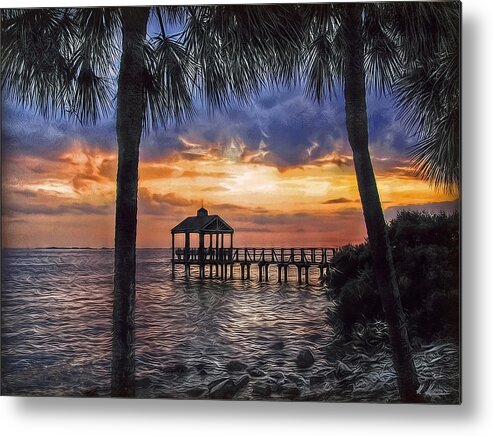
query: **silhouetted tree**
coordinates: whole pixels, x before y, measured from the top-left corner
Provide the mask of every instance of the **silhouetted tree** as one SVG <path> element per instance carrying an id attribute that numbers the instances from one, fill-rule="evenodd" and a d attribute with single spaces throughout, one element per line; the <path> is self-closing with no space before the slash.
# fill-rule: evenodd
<path id="1" fill-rule="evenodd" d="M 139 146 L 143 129 L 170 121 L 181 121 L 193 113 L 191 83 L 195 73 L 195 64 L 180 44 L 172 37 L 166 35 L 162 24 L 160 36 L 147 39 L 147 27 L 150 14 L 157 14 L 161 23 L 177 20 L 182 12 L 178 7 L 134 8 L 28 9 L 2 10 L 2 90 L 15 102 L 35 109 L 44 116 L 60 116 L 77 120 L 84 124 L 95 123 L 100 117 L 110 115 L 116 95 L 116 132 L 118 148 L 118 162 L 116 202 L 111 392 L 113 396 L 135 396 L 135 360 L 134 351 L 136 240 Z M 119 79 L 115 88 L 115 75 Z"/>
<path id="2" fill-rule="evenodd" d="M 344 95 L 348 139 L 353 152 L 353 158 L 377 283 L 388 326 L 401 399 L 405 401 L 417 401 L 418 381 L 410 346 L 382 209 L 368 146 L 368 122 L 366 98 L 368 88 L 378 93 L 391 94 L 397 89 L 399 114 L 409 131 L 422 137 L 413 155 L 418 174 L 448 188 L 458 183 L 458 89 L 457 64 L 460 6 L 455 2 L 443 3 L 365 3 L 259 6 L 222 6 L 195 8 L 185 31 L 185 43 L 205 71 L 213 70 L 206 74 L 203 90 L 214 106 L 222 106 L 231 92 L 230 85 L 235 84 L 242 97 L 254 94 L 266 83 L 289 85 L 299 82 L 305 85 L 307 95 L 320 102 L 333 95 L 342 87 Z"/>

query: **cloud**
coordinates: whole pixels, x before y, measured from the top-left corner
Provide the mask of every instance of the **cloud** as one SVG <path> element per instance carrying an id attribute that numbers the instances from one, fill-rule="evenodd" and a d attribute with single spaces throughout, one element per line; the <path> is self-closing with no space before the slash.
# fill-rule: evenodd
<path id="1" fill-rule="evenodd" d="M 28 215 L 107 215 L 113 212 L 114 208 L 109 205 L 96 205 L 85 203 L 64 204 L 55 206 L 40 204 L 28 204 L 17 203 L 11 204 L 5 207 L 3 213 L 8 216 L 16 216 L 17 214 Z"/>
<path id="2" fill-rule="evenodd" d="M 22 108 L 8 101 L 4 97 L 2 103 L 2 145 L 7 155 L 20 155 L 43 156 L 47 158 L 59 156 L 61 152 L 69 147 L 74 139 L 79 139 L 91 144 L 97 144 L 106 151 L 116 151 L 116 136 L 114 119 L 111 117 L 100 120 L 96 126 L 82 126 L 74 120 L 65 118 L 46 118 L 27 108 Z"/>
<path id="3" fill-rule="evenodd" d="M 345 121 L 344 99 L 342 95 L 318 105 L 307 98 L 300 87 L 265 91 L 249 105 L 234 105 L 227 110 L 210 115 L 205 108 L 198 109 L 196 118 L 187 123 L 159 128 L 143 135 L 141 142 L 141 161 L 154 161 L 165 158 L 170 159 L 174 155 L 176 159 L 198 160 L 237 159 L 245 163 L 273 165 L 282 170 L 312 163 L 322 165 L 328 164 L 345 165 L 351 164 Z M 7 154 L 24 154 L 49 157 L 56 156 L 69 147 L 72 140 L 82 140 L 90 146 L 96 145 L 102 150 L 115 153 L 116 141 L 114 112 L 94 126 L 83 127 L 73 120 L 48 120 L 27 109 L 22 109 L 4 100 L 2 141 Z M 383 153 L 396 152 L 401 155 L 414 142 L 394 119 L 393 101 L 385 96 L 381 98 L 368 94 L 369 139 L 375 150 Z"/>
<path id="4" fill-rule="evenodd" d="M 159 204 L 164 203 L 174 206 L 190 206 L 194 204 L 194 202 L 183 197 L 173 192 L 165 194 L 152 194 L 152 200 Z"/>
<path id="5" fill-rule="evenodd" d="M 339 204 L 350 203 L 354 201 L 348 198 L 342 197 L 339 198 L 331 199 L 328 200 L 323 202 L 322 204 Z"/>
<path id="6" fill-rule="evenodd" d="M 213 186 L 211 187 L 207 187 L 202 189 L 201 191 L 204 192 L 228 192 L 229 190 L 228 188 L 221 186 Z"/>

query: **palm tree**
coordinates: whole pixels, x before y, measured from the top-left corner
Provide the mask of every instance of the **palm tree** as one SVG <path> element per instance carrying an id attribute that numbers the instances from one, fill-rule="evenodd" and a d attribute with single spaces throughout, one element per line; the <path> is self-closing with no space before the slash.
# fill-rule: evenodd
<path id="1" fill-rule="evenodd" d="M 353 152 L 353 158 L 378 288 L 387 322 L 401 399 L 405 401 L 416 401 L 419 384 L 412 356 L 384 218 L 368 146 L 368 121 L 366 109 L 367 85 L 378 92 L 390 94 L 397 88 L 399 115 L 408 129 L 422 138 L 412 154 L 417 173 L 449 189 L 458 182 L 458 164 L 459 146 L 455 128 L 447 132 L 458 119 L 458 72 L 453 72 L 455 58 L 451 53 L 457 52 L 459 31 L 459 3 L 371 3 L 339 5 L 314 14 L 309 11 L 306 17 L 308 41 L 307 92 L 319 101 L 333 92 L 334 84 L 340 80 L 344 91 L 348 139 Z M 430 154 L 438 155 L 442 158 L 430 167 Z M 438 71 L 429 77 L 430 71 L 423 66 L 433 65 Z M 435 82 L 427 85 L 427 77 Z M 421 72 L 417 81 L 416 70 Z M 444 54 L 450 62 L 444 62 Z"/>
<path id="2" fill-rule="evenodd" d="M 272 81 L 286 85 L 299 81 L 305 85 L 307 95 L 320 102 L 332 96 L 341 86 L 344 94 L 348 139 L 353 152 L 354 163 L 377 283 L 388 326 L 401 399 L 405 401 L 417 401 L 418 380 L 413 360 L 382 209 L 368 145 L 368 120 L 366 108 L 367 87 L 380 93 L 390 94 L 397 88 L 399 115 L 408 129 L 422 138 L 413 155 L 418 174 L 441 185 L 452 186 L 458 181 L 458 139 L 454 129 L 449 133 L 450 125 L 458 125 L 458 83 L 453 54 L 458 52 L 459 3 L 350 3 L 344 4 L 284 5 L 276 7 L 224 6 L 197 8 L 192 15 L 185 33 L 185 43 L 205 70 L 221 71 L 222 82 L 220 87 L 212 75 L 206 74 L 212 81 L 206 81 L 202 89 L 218 107 L 230 90 L 227 83 L 240 83 L 239 89 L 255 93 L 265 83 Z M 432 84 L 425 82 L 431 68 L 435 68 Z M 445 67 L 442 56 L 450 60 Z M 432 86 L 436 93 L 430 94 Z"/>
<path id="3" fill-rule="evenodd" d="M 116 200 L 111 391 L 113 396 L 135 396 L 135 358 L 134 353 L 136 241 L 139 146 L 143 129 L 172 120 L 180 121 L 193 114 L 193 98 L 190 84 L 195 73 L 195 65 L 181 45 L 172 37 L 165 35 L 163 21 L 172 22 L 180 17 L 180 8 L 172 7 L 143 8 L 130 8 L 2 10 L 1 20 L 2 34 L 2 89 L 10 99 L 19 104 L 33 108 L 44 116 L 60 116 L 77 120 L 84 124 L 95 123 L 99 117 L 110 115 L 116 95 L 116 129 L 118 148 L 118 163 Z M 147 38 L 147 24 L 151 13 L 157 14 L 161 25 L 161 34 L 154 38 Z"/>
<path id="4" fill-rule="evenodd" d="M 408 66 L 404 75 L 397 80 L 394 90 L 396 96 L 398 115 L 409 134 L 417 136 L 419 140 L 412 149 L 410 154 L 416 175 L 429 182 L 435 189 L 440 190 L 453 194 L 458 194 L 460 179 L 460 33 L 458 27 L 459 22 L 458 17 L 454 17 L 448 35 L 448 41 L 432 59 L 423 59 Z"/>
<path id="5" fill-rule="evenodd" d="M 138 175 L 139 147 L 143 130 L 164 124 L 171 120 L 181 122 L 194 114 L 193 90 L 197 81 L 201 82 L 203 95 L 213 107 L 226 107 L 234 98 L 244 101 L 263 86 L 263 78 L 258 72 L 262 65 L 262 59 L 254 57 L 251 52 L 236 53 L 226 61 L 215 62 L 217 55 L 209 56 L 221 39 L 213 34 L 200 34 L 195 47 L 206 48 L 203 53 L 195 53 L 202 62 L 201 69 L 177 38 L 165 34 L 165 23 L 173 24 L 188 17 L 188 28 L 194 27 L 196 17 L 208 8 L 169 7 L 2 10 L 2 89 L 8 98 L 20 105 L 33 108 L 45 117 L 57 116 L 76 120 L 83 124 L 96 123 L 100 117 L 110 115 L 116 95 L 116 129 L 118 149 L 115 238 L 111 392 L 113 396 L 135 396 L 135 283 Z M 281 41 L 290 41 L 291 20 L 286 19 L 287 8 L 273 6 L 259 9 L 251 7 L 251 18 L 242 28 L 240 39 L 250 39 L 261 47 L 260 53 L 279 53 L 283 48 Z M 147 25 L 152 12 L 160 25 L 160 35 L 147 39 Z M 234 60 L 235 70 L 226 69 Z M 276 27 L 269 25 L 265 30 L 265 23 L 276 23 Z M 277 45 L 270 40 L 276 34 Z M 259 34 L 252 39 L 255 30 Z M 220 25 L 221 17 L 215 23 Z"/>

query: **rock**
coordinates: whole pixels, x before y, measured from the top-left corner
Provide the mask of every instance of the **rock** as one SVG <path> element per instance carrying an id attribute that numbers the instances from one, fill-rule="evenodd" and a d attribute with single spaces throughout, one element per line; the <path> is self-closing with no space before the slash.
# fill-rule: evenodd
<path id="1" fill-rule="evenodd" d="M 306 338 L 311 341 L 316 341 L 322 338 L 323 336 L 319 333 L 314 333 L 307 335 L 307 337 Z"/>
<path id="2" fill-rule="evenodd" d="M 209 393 L 209 397 L 215 399 L 231 399 L 237 393 L 237 388 L 232 380 L 228 379 L 216 385 L 211 389 Z"/>
<path id="3" fill-rule="evenodd" d="M 211 381 L 208 385 L 208 389 L 210 390 L 215 386 L 229 379 L 228 377 L 224 377 Z"/>
<path id="4" fill-rule="evenodd" d="M 255 378 L 262 377 L 266 375 L 265 372 L 257 368 L 253 367 L 249 367 L 248 369 L 247 367 L 247 372 L 250 376 Z"/>
<path id="5" fill-rule="evenodd" d="M 208 372 L 204 369 L 200 369 L 202 370 L 199 370 L 198 374 L 202 376 L 204 376 L 208 375 Z"/>
<path id="6" fill-rule="evenodd" d="M 284 347 L 284 342 L 282 340 L 278 340 L 280 341 L 277 341 L 268 347 L 274 350 L 282 350 Z"/>
<path id="7" fill-rule="evenodd" d="M 265 397 L 271 396 L 270 395 L 272 391 L 270 385 L 260 384 L 254 384 L 252 388 L 253 393 Z"/>
<path id="8" fill-rule="evenodd" d="M 327 379 L 323 376 L 312 376 L 309 378 L 310 384 L 310 386 L 313 386 L 318 385 L 324 382 Z"/>
<path id="9" fill-rule="evenodd" d="M 191 398 L 198 398 L 203 396 L 207 393 L 207 389 L 200 387 L 196 387 L 187 391 L 187 395 Z"/>
<path id="10" fill-rule="evenodd" d="M 348 365 L 341 361 L 339 361 L 335 372 L 337 377 L 345 377 L 351 374 L 353 372 L 352 371 Z"/>
<path id="11" fill-rule="evenodd" d="M 284 374 L 281 372 L 277 372 L 271 375 L 272 380 L 273 379 L 278 383 L 282 381 L 284 378 Z"/>
<path id="12" fill-rule="evenodd" d="M 307 349 L 303 350 L 301 350 L 298 354 L 296 360 L 296 365 L 300 368 L 307 368 L 311 367 L 314 363 L 315 360 L 311 350 Z"/>
<path id="13" fill-rule="evenodd" d="M 242 362 L 238 360 L 231 360 L 231 361 L 227 363 L 226 368 L 227 371 L 231 373 L 232 372 L 239 372 L 244 371 L 247 367 L 249 365 L 247 365 Z"/>
<path id="14" fill-rule="evenodd" d="M 238 390 L 242 388 L 247 385 L 250 381 L 250 377 L 246 374 L 242 376 L 237 380 L 235 381 L 235 385 Z"/>
<path id="15" fill-rule="evenodd" d="M 286 378 L 291 382 L 297 385 L 304 385 L 305 383 L 304 379 L 295 375 L 287 375 L 287 377 Z"/>
<path id="16" fill-rule="evenodd" d="M 282 388 L 282 384 L 279 382 L 273 381 L 273 383 L 268 385 L 270 387 L 271 391 L 271 393 L 275 394 L 280 392 Z"/>
<path id="17" fill-rule="evenodd" d="M 300 396 L 301 392 L 301 391 L 298 387 L 293 384 L 287 384 L 282 387 L 282 393 L 288 398 L 292 399 Z"/>
<path id="18" fill-rule="evenodd" d="M 169 373 L 177 373 L 181 374 L 187 372 L 188 369 L 186 365 L 182 363 L 176 363 L 165 366 L 163 369 L 164 372 Z"/>
<path id="19" fill-rule="evenodd" d="M 86 397 L 99 397 L 100 395 L 100 394 L 97 388 L 93 388 L 91 389 L 87 389 L 83 391 L 82 390 L 82 395 Z"/>

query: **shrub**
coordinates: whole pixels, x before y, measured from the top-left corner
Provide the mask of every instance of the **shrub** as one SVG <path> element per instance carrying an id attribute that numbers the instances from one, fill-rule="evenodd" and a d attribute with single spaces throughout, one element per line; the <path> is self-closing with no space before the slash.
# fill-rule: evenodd
<path id="1" fill-rule="evenodd" d="M 434 338 L 446 336 L 459 339 L 459 262 L 459 217 L 457 213 L 450 215 L 443 213 L 435 214 L 405 211 L 398 214 L 397 218 L 391 221 L 388 226 L 388 234 L 393 253 L 394 264 L 404 310 L 408 316 L 410 334 L 428 341 Z M 332 262 L 334 272 L 331 283 L 339 302 L 336 314 L 342 322 L 346 334 L 350 332 L 355 324 L 367 320 L 383 320 L 383 313 L 372 268 L 371 254 L 367 243 L 343 247 L 335 256 Z"/>

